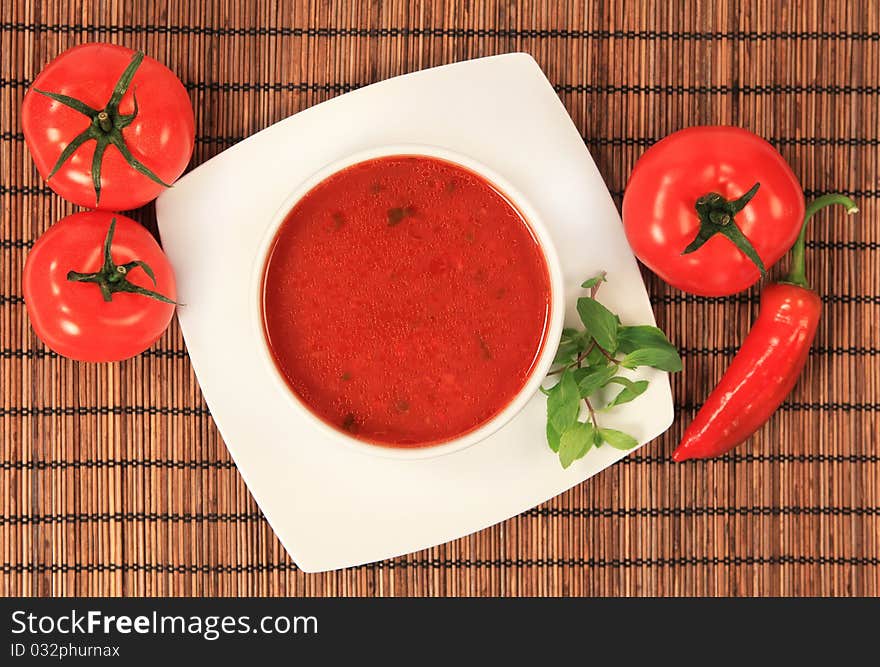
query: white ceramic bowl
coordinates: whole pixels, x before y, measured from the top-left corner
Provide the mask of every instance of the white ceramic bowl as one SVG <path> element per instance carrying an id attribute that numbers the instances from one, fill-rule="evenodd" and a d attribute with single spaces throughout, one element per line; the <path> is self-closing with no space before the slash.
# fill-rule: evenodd
<path id="1" fill-rule="evenodd" d="M 292 405 L 319 429 L 339 443 L 367 454 L 403 459 L 421 459 L 440 456 L 464 449 L 491 435 L 517 414 L 538 390 L 552 363 L 563 326 L 564 310 L 564 292 L 561 265 L 549 234 L 535 209 L 506 180 L 484 165 L 462 154 L 440 147 L 424 145 L 403 144 L 377 147 L 353 154 L 325 166 L 303 182 L 289 195 L 278 209 L 260 245 L 253 271 L 250 313 L 261 356 L 275 382 L 279 384 Z M 328 177 L 352 165 L 375 158 L 399 155 L 434 157 L 458 165 L 479 175 L 494 187 L 522 216 L 529 226 L 541 249 L 548 269 L 550 284 L 550 312 L 540 354 L 526 382 L 505 408 L 482 425 L 457 437 L 434 444 L 414 447 L 396 447 L 358 439 L 329 424 L 315 414 L 300 400 L 278 368 L 270 351 L 263 326 L 263 278 L 269 253 L 279 228 L 300 199 Z"/>

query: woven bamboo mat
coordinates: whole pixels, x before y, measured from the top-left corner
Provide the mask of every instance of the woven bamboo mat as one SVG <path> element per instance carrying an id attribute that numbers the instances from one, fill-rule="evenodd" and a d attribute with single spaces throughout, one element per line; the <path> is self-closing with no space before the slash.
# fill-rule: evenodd
<path id="1" fill-rule="evenodd" d="M 815 3 L 659 2 L 407 2 L 188 2 L 159 7 L 145 3 L 8 0 L 0 11 L 0 174 L 0 531 L 1 595 L 880 595 L 880 453 L 878 449 L 880 276 L 880 169 L 880 8 L 870 0 Z M 848 191 L 862 206 L 857 220 L 825 213 L 810 232 L 811 278 L 825 299 L 826 312 L 803 379 L 782 409 L 749 445 L 717 462 L 676 466 L 667 458 L 694 410 L 720 375 L 757 312 L 757 291 L 724 300 L 687 297 L 646 275 L 659 323 L 682 349 L 686 369 L 673 382 L 678 418 L 665 436 L 601 475 L 536 509 L 471 537 L 395 560 L 323 575 L 304 575 L 289 561 L 237 473 L 203 401 L 176 323 L 149 353 L 117 365 L 80 365 L 49 354 L 27 325 L 19 277 L 28 248 L 48 225 L 73 210 L 42 183 L 25 149 L 17 111 L 26 88 L 43 64 L 68 47 L 87 40 L 105 40 L 143 49 L 176 71 L 191 92 L 198 132 L 194 165 L 281 118 L 356 87 L 409 71 L 472 57 L 522 50 L 534 55 L 556 87 L 618 201 L 633 162 L 657 137 L 699 122 L 745 125 L 769 139 L 788 158 L 809 194 Z M 135 217 L 153 226 L 150 206 Z"/>

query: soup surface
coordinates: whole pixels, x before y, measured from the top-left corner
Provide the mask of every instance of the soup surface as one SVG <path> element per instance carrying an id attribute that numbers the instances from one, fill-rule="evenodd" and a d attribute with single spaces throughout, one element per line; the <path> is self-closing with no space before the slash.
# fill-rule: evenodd
<path id="1" fill-rule="evenodd" d="M 277 366 L 301 401 L 325 421 L 361 439 L 385 446 L 414 447 L 440 443 L 475 429 L 504 409 L 524 384 L 541 351 L 550 308 L 549 274 L 541 248 L 518 211 L 483 178 L 457 165 L 424 156 L 390 156 L 362 162 L 334 174 L 316 186 L 297 203 L 279 229 L 266 264 L 263 286 L 263 326 Z"/>

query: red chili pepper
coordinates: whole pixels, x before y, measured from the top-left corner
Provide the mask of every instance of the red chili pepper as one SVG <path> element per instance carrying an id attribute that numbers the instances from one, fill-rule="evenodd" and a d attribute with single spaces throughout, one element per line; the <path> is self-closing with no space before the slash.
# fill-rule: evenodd
<path id="1" fill-rule="evenodd" d="M 762 294 L 758 318 L 739 351 L 722 378 L 685 432 L 681 442 L 671 456 L 675 461 L 718 456 L 730 450 L 748 438 L 766 422 L 793 388 L 806 362 L 821 314 L 822 300 L 808 285 L 805 275 L 805 239 L 807 224 L 814 213 L 828 205 L 843 204 L 851 214 L 858 211 L 854 202 L 846 196 L 833 194 L 819 197 L 807 207 L 801 232 L 792 250 L 792 267 L 785 280 L 767 287 Z"/>

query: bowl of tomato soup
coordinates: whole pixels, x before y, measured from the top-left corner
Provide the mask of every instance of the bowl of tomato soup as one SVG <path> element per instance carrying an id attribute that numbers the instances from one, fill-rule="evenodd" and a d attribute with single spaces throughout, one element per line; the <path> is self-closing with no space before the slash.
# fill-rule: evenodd
<path id="1" fill-rule="evenodd" d="M 254 317 L 268 369 L 295 407 L 336 440 L 370 453 L 407 458 L 422 458 L 456 451 L 487 437 L 519 412 L 538 389 L 551 364 L 563 324 L 562 272 L 552 242 L 536 211 L 504 179 L 472 159 L 441 148 L 424 146 L 392 146 L 361 152 L 325 167 L 295 190 L 281 206 L 260 249 L 254 278 Z"/>

